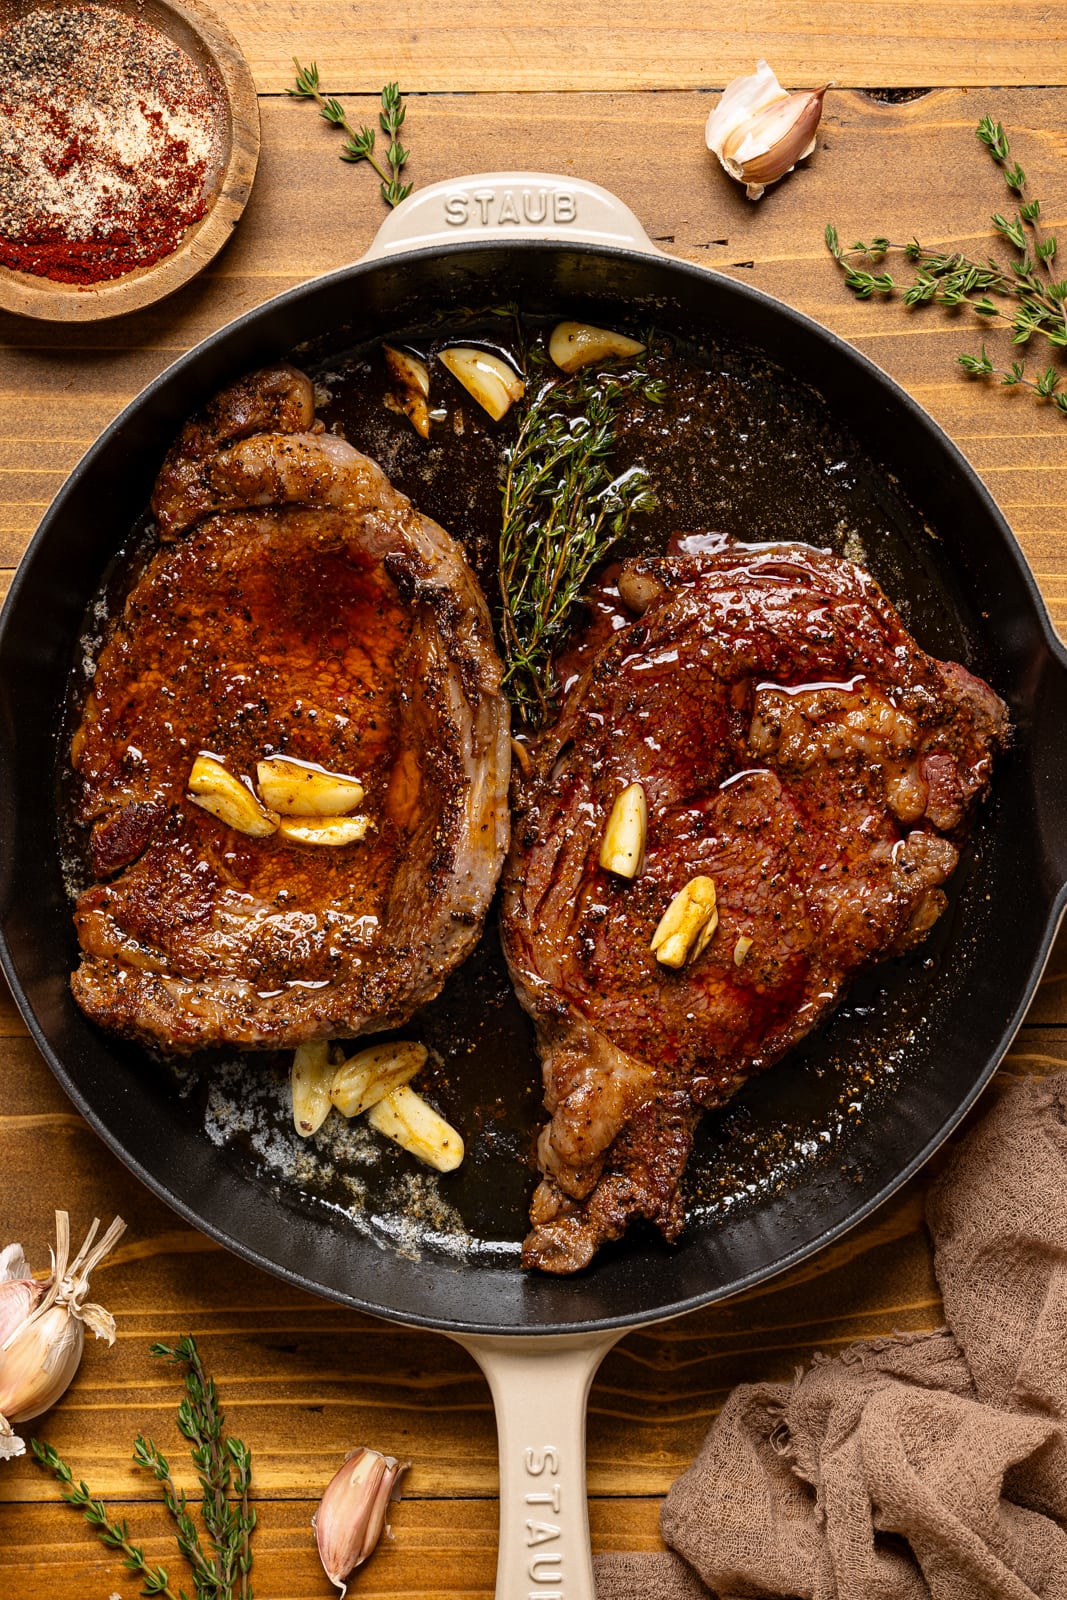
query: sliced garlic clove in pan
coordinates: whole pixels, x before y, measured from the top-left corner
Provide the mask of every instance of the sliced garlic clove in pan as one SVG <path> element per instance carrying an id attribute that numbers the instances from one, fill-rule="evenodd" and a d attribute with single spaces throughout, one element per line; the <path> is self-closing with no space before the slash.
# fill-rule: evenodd
<path id="1" fill-rule="evenodd" d="M 507 362 L 500 357 L 472 347 L 452 347 L 439 352 L 439 359 L 449 372 L 457 379 L 494 421 L 500 421 L 513 403 L 521 398 L 525 391 L 524 381 Z"/>
<path id="2" fill-rule="evenodd" d="M 623 334 L 591 325 L 565 320 L 555 326 L 549 340 L 549 355 L 556 366 L 569 375 L 594 362 L 639 355 L 647 348 L 645 344 Z"/>

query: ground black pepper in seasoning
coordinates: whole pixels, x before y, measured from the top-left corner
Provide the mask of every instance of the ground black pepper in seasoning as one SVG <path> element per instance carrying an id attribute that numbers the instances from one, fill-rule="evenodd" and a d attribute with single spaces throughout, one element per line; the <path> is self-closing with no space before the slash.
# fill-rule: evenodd
<path id="1" fill-rule="evenodd" d="M 69 284 L 92 285 L 149 265 L 172 252 L 207 209 L 206 193 L 220 164 L 224 98 L 219 81 L 155 27 L 102 5 L 80 4 L 31 11 L 0 32 L 0 265 Z"/>

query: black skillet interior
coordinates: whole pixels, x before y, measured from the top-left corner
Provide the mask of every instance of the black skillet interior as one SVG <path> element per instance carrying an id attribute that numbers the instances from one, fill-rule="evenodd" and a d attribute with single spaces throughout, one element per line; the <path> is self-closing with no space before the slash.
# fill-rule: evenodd
<path id="1" fill-rule="evenodd" d="M 541 1332 L 642 1323 L 736 1291 L 817 1250 L 888 1196 L 944 1138 L 987 1082 L 1024 1011 L 1059 917 L 1067 874 L 1067 691 L 1063 656 L 1014 540 L 974 473 L 920 410 L 850 348 L 764 296 L 696 268 L 625 251 L 530 243 L 455 247 L 351 269 L 296 290 L 222 330 L 164 374 L 118 419 L 78 467 L 40 529 L 12 590 L 0 633 L 4 965 L 42 1051 L 79 1108 L 118 1154 L 185 1217 L 256 1263 L 323 1294 L 396 1319 L 483 1332 Z M 163 452 L 183 420 L 229 378 L 277 356 L 338 353 L 395 328 L 424 324 L 445 310 L 511 301 L 538 311 L 740 341 L 817 386 L 830 415 L 849 428 L 928 527 L 910 579 L 915 596 L 933 574 L 951 600 L 967 658 L 1010 703 L 1018 735 L 934 943 L 916 960 L 871 977 L 824 1036 L 745 1091 L 737 1105 L 709 1124 L 697 1162 L 691 1226 L 673 1251 L 639 1232 L 575 1280 L 533 1279 L 492 1253 L 406 1250 L 354 1229 L 341 1210 L 311 1203 L 209 1140 L 172 1077 L 89 1025 L 72 1002 L 67 982 L 76 954 L 57 841 L 55 774 L 61 762 L 59 719 L 87 608 L 116 549 L 141 517 Z M 731 1150 L 748 1146 L 747 1183 L 738 1181 Z"/>

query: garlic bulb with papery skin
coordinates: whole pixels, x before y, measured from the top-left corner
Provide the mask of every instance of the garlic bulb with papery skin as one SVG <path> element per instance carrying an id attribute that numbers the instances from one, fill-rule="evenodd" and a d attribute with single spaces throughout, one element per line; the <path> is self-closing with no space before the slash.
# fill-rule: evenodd
<path id="1" fill-rule="evenodd" d="M 328 1578 L 339 1590 L 343 1600 L 347 1590 L 346 1579 L 373 1551 L 381 1536 L 389 1503 L 399 1498 L 399 1478 L 410 1466 L 370 1448 L 362 1447 L 348 1455 L 328 1486 L 312 1521 L 321 1563 Z"/>
<path id="2" fill-rule="evenodd" d="M 116 1218 L 101 1239 L 94 1244 L 100 1221 L 95 1219 L 77 1255 L 71 1261 L 68 1213 L 56 1211 L 56 1247 L 52 1254 L 51 1280 L 40 1285 L 35 1305 L 16 1320 L 0 1312 L 4 1334 L 0 1342 L 0 1460 L 24 1453 L 25 1443 L 15 1435 L 11 1424 L 30 1420 L 53 1405 L 62 1396 L 77 1371 L 84 1345 L 85 1325 L 112 1344 L 115 1337 L 114 1318 L 101 1306 L 85 1302 L 90 1273 L 115 1244 L 126 1227 L 121 1218 Z M 6 1249 L 3 1258 L 13 1270 L 26 1271 L 25 1257 L 19 1245 Z M 0 1281 L 0 1305 L 7 1283 L 23 1284 L 26 1279 Z"/>
<path id="3" fill-rule="evenodd" d="M 817 91 L 786 92 L 766 61 L 760 60 L 754 74 L 739 77 L 729 84 L 706 122 L 706 142 L 730 176 L 745 184 L 748 198 L 758 200 L 768 185 L 777 181 L 814 150 L 826 87 Z"/>

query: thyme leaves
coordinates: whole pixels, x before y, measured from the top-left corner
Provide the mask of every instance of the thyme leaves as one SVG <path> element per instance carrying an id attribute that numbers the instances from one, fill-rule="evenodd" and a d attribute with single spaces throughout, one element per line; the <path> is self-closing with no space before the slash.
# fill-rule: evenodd
<path id="1" fill-rule="evenodd" d="M 903 304 L 914 307 L 932 303 L 951 308 L 966 307 L 982 320 L 1006 324 L 1015 345 L 1027 345 L 1033 338 L 1044 339 L 1055 354 L 1067 350 L 1067 281 L 1056 277 L 1057 238 L 1042 229 L 1040 201 L 1029 196 L 1025 171 L 1013 157 L 1003 125 L 984 115 L 974 133 L 999 168 L 1018 206 L 1010 217 L 995 211 L 990 220 L 995 231 L 1015 253 L 1006 265 L 989 256 L 976 260 L 959 253 L 928 248 L 915 239 L 900 243 L 881 236 L 843 248 L 833 224 L 826 225 L 825 245 L 843 271 L 845 285 L 860 299 L 891 295 L 902 285 L 882 266 L 890 253 L 899 253 L 913 269 L 912 281 L 903 291 Z M 1023 362 L 1013 361 L 1009 367 L 997 367 L 982 344 L 980 355 L 960 354 L 956 361 L 970 377 L 999 378 L 1002 386 L 1030 388 L 1038 399 L 1050 401 L 1061 415 L 1067 416 L 1067 391 L 1061 390 L 1063 374 L 1052 365 L 1030 378 Z"/>
<path id="2" fill-rule="evenodd" d="M 296 70 L 295 87 L 286 91 L 290 97 L 312 99 L 319 107 L 319 114 L 329 125 L 341 128 L 346 135 L 340 151 L 340 159 L 350 163 L 367 162 L 379 178 L 382 199 L 393 208 L 411 193 L 414 184 L 401 182 L 401 173 L 411 153 L 400 144 L 400 132 L 406 116 L 406 107 L 397 83 L 387 84 L 381 91 L 378 125 L 389 141 L 385 157 L 387 171 L 375 156 L 376 130 L 367 124 L 357 127 L 349 121 L 340 100 L 322 93 L 317 63 L 313 63 L 305 69 L 294 56 L 293 60 Z"/>
<path id="3" fill-rule="evenodd" d="M 184 1493 L 176 1488 L 168 1460 L 152 1438 L 137 1434 L 133 1453 L 134 1463 L 150 1471 L 161 1487 L 165 1506 L 174 1523 L 177 1547 L 191 1568 L 195 1600 L 253 1600 L 251 1539 L 256 1523 L 256 1510 L 250 1505 L 251 1453 L 240 1440 L 228 1437 L 214 1382 L 206 1373 L 194 1339 L 186 1335 L 173 1346 L 153 1344 L 151 1354 L 185 1367 L 184 1391 L 177 1413 L 178 1428 L 192 1446 L 192 1459 L 202 1491 L 201 1518 L 208 1539 L 206 1548 Z M 185 1589 L 173 1588 L 166 1568 L 148 1564 L 141 1546 L 134 1543 L 125 1519 L 112 1518 L 103 1500 L 93 1497 L 85 1481 L 75 1483 L 72 1469 L 50 1444 L 33 1439 L 30 1446 L 37 1461 L 58 1479 L 64 1501 L 78 1509 L 106 1547 L 123 1551 L 124 1565 L 140 1577 L 144 1597 L 160 1596 L 164 1600 L 188 1600 Z"/>
<path id="4" fill-rule="evenodd" d="M 618 424 L 625 407 L 638 398 L 657 404 L 662 398 L 662 384 L 639 365 L 626 370 L 583 370 L 564 380 L 541 374 L 528 390 L 517 438 L 506 452 L 499 551 L 499 580 L 505 683 L 520 721 L 533 730 L 550 714 L 557 690 L 551 659 L 570 630 L 574 606 L 592 572 L 623 534 L 634 514 L 652 510 L 657 503 L 646 470 L 638 464 L 613 472 Z"/>

